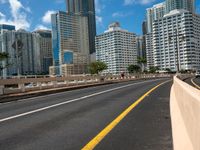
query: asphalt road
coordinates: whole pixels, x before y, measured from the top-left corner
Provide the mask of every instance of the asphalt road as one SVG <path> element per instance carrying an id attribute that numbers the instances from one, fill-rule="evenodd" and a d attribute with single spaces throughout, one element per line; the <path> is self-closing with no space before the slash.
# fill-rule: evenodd
<path id="1" fill-rule="evenodd" d="M 197 88 L 200 87 L 200 77 L 197 78 L 193 77 L 191 78 L 189 78 L 185 80 L 185 82 L 196 88 Z M 200 88 L 199 88 L 199 89 L 200 89 Z"/>
<path id="2" fill-rule="evenodd" d="M 135 81 L 82 89 L 44 96 L 34 98 L 10 103 L 0 104 L 0 150 L 78 150 L 82 148 L 107 126 L 111 122 L 143 95 L 148 91 L 157 85 L 170 79 L 153 79 L 155 80 L 139 81 Z M 95 148 L 101 150 L 172 150 L 172 142 L 171 127 L 169 109 L 169 96 L 171 85 L 171 81 L 161 86 L 150 94 L 137 106 L 113 129 L 102 140 Z"/>

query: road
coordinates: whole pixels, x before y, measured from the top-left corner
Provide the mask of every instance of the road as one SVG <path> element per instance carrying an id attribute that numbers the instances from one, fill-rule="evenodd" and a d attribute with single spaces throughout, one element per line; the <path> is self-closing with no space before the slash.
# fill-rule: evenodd
<path id="1" fill-rule="evenodd" d="M 170 79 L 155 79 L 153 80 L 145 80 L 133 81 L 115 84 L 76 90 L 44 96 L 8 103 L 0 104 L 0 150 L 76 150 L 81 149 L 84 147 L 97 135 L 125 110 L 136 102 L 142 96 L 148 91 L 159 84 Z M 156 89 L 145 98 L 125 116 L 125 118 L 119 121 L 116 126 L 112 128 L 99 143 L 93 147 L 98 150 L 168 150 L 172 150 L 172 140 L 169 107 L 169 95 L 172 82 L 170 80 Z"/>
<path id="2" fill-rule="evenodd" d="M 185 80 L 185 82 L 196 88 L 200 90 L 200 78 L 198 77 L 199 78 L 191 77 L 193 78 L 189 78 Z"/>

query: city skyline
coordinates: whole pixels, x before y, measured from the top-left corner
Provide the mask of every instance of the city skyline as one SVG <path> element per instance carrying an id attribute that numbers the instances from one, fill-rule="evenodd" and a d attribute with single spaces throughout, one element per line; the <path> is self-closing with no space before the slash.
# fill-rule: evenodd
<path id="1" fill-rule="evenodd" d="M 37 2 L 32 0 L 0 0 L 0 23 L 15 24 L 17 28 L 21 27 L 29 31 L 32 31 L 39 28 L 46 28 L 51 29 L 51 25 L 50 14 L 59 11 L 59 10 L 66 11 L 66 4 L 65 6 L 66 0 L 55 0 L 50 2 L 49 0 L 43 0 L 38 8 Z M 146 9 L 153 6 L 153 5 L 164 1 L 162 0 L 157 0 L 141 1 L 135 2 L 131 0 L 102 0 L 96 0 L 96 14 L 97 30 L 97 34 L 100 34 L 104 32 L 109 24 L 115 21 L 123 22 L 122 26 L 123 28 L 140 35 L 142 32 L 141 26 L 142 22 L 145 18 Z M 196 0 L 196 9 L 199 14 L 200 11 L 200 2 Z M 115 2 L 115 7 L 108 7 L 113 3 L 111 2 Z"/>

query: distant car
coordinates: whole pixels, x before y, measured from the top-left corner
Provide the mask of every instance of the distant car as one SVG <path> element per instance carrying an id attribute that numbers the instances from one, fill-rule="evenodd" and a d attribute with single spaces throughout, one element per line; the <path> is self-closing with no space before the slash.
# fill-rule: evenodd
<path id="1" fill-rule="evenodd" d="M 200 70 L 197 70 L 195 75 L 197 78 L 200 77 Z"/>

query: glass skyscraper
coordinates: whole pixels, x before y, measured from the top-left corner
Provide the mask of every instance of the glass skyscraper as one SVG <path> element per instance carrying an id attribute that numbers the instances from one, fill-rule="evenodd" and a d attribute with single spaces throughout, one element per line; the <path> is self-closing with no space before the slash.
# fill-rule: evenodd
<path id="1" fill-rule="evenodd" d="M 168 13 L 173 10 L 176 9 L 184 9 L 189 11 L 193 13 L 195 13 L 195 0 L 166 0 L 166 13 Z"/>
<path id="2" fill-rule="evenodd" d="M 83 16 L 87 16 L 88 18 L 88 24 L 89 40 L 89 46 L 90 52 L 91 54 L 95 52 L 95 41 L 96 31 L 96 27 L 95 10 L 95 4 L 94 0 L 67 0 L 67 12 L 70 14 L 78 14 Z"/>
<path id="3" fill-rule="evenodd" d="M 70 14 L 65 12 L 60 11 L 57 13 L 52 15 L 51 20 L 52 18 L 52 34 L 53 56 L 53 65 L 50 69 L 50 74 L 58 74 L 68 76 L 66 75 L 77 74 L 82 74 L 87 72 L 86 67 L 89 62 L 89 46 L 88 25 L 88 17 L 74 14 Z"/>

